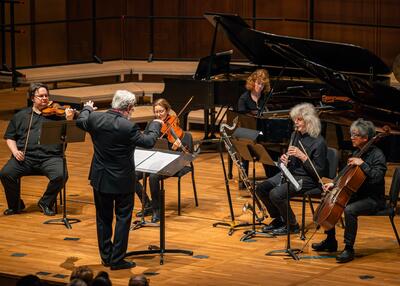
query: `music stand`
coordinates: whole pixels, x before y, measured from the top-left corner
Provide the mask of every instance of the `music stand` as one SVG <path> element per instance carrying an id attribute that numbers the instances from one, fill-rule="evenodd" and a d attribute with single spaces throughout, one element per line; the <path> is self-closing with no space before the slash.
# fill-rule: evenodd
<path id="1" fill-rule="evenodd" d="M 40 140 L 39 144 L 43 145 L 54 144 L 62 144 L 63 173 L 63 181 L 64 183 L 62 192 L 63 204 L 63 214 L 62 218 L 58 219 L 51 219 L 44 222 L 44 224 L 60 223 L 64 224 L 66 228 L 70 229 L 72 228 L 71 224 L 76 223 L 81 221 L 75 218 L 67 218 L 66 201 L 66 160 L 65 151 L 67 143 L 80 142 L 85 142 L 85 131 L 80 129 L 76 126 L 76 122 L 71 120 L 60 120 L 58 121 L 53 121 L 43 122 L 41 130 Z"/>
<path id="2" fill-rule="evenodd" d="M 134 230 L 138 229 L 142 227 L 159 227 L 159 223 L 147 222 L 145 219 L 145 197 L 147 190 L 147 181 L 148 173 L 143 172 L 143 184 L 141 201 L 142 207 L 142 211 L 141 209 L 142 214 L 140 218 L 140 220 L 135 220 L 132 224 L 130 230 Z M 154 149 L 161 150 L 169 150 L 168 146 L 168 142 L 166 139 L 162 138 L 158 138 L 154 146 Z"/>
<path id="3" fill-rule="evenodd" d="M 252 198 L 253 218 L 252 229 L 245 231 L 243 235 L 240 240 L 245 241 L 257 235 L 260 235 L 266 237 L 275 237 L 271 234 L 262 232 L 256 230 L 255 225 L 266 225 L 261 221 L 264 219 L 258 219 L 258 223 L 256 223 L 256 214 L 255 210 L 256 206 L 256 194 L 255 190 L 256 186 L 255 165 L 257 161 L 265 165 L 275 166 L 275 164 L 271 158 L 268 152 L 263 145 L 250 141 L 236 140 L 232 140 L 233 145 L 236 147 L 240 155 L 244 157 L 241 157 L 246 160 L 252 160 L 253 164 L 253 191 Z M 257 207 L 262 208 L 261 204 L 262 202 L 258 201 L 259 206 Z"/>
<path id="4" fill-rule="evenodd" d="M 300 249 L 291 249 L 290 231 L 289 212 L 289 189 L 291 184 L 297 192 L 301 190 L 302 186 L 302 180 L 297 181 L 290 172 L 285 165 L 281 162 L 275 165 L 281 170 L 282 182 L 287 184 L 287 211 L 286 215 L 287 235 L 287 240 L 286 249 L 278 250 L 274 250 L 270 251 L 265 254 L 269 256 L 280 255 L 281 253 L 286 254 L 290 256 L 295 260 L 299 260 L 298 253 L 303 251 Z"/>
<path id="5" fill-rule="evenodd" d="M 158 174 L 164 177 L 171 177 L 195 159 L 196 155 L 192 154 L 185 154 L 181 152 L 177 152 L 164 150 L 145 150 L 138 147 L 135 151 L 135 169 L 142 172 Z M 160 254 L 160 264 L 164 264 L 164 253 L 179 253 L 189 255 L 193 255 L 193 251 L 178 249 L 165 249 L 165 199 L 164 180 L 161 178 L 160 199 L 160 245 L 159 246 L 150 245 L 148 250 L 131 251 L 126 254 L 126 257 L 131 256 L 149 254 Z"/>

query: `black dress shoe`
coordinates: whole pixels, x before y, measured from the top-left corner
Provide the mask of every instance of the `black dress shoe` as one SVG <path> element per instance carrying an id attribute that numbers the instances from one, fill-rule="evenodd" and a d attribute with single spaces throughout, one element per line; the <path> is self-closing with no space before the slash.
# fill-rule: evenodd
<path id="1" fill-rule="evenodd" d="M 349 262 L 353 260 L 355 255 L 354 250 L 355 249 L 344 249 L 340 254 L 336 256 L 336 261 L 339 263 L 344 263 Z"/>
<path id="2" fill-rule="evenodd" d="M 282 235 L 286 235 L 288 234 L 287 230 L 287 226 L 285 224 L 283 227 L 277 228 L 272 231 L 272 234 L 278 236 Z M 296 234 L 300 232 L 300 228 L 298 224 L 295 224 L 290 226 L 290 233 Z"/>
<path id="3" fill-rule="evenodd" d="M 279 218 L 275 218 L 271 223 L 267 225 L 262 227 L 262 232 L 267 233 L 273 231 L 273 230 L 281 227 L 285 225 L 283 221 Z"/>
<path id="4" fill-rule="evenodd" d="M 9 208 L 4 211 L 3 214 L 7 216 L 10 215 L 18 214 L 22 212 L 25 208 L 25 204 L 24 204 L 23 200 L 20 200 L 20 204 L 19 209 L 20 210 L 16 209 Z"/>
<path id="5" fill-rule="evenodd" d="M 151 220 L 152 223 L 156 223 L 160 222 L 160 216 L 158 215 L 153 214 Z"/>
<path id="6" fill-rule="evenodd" d="M 57 213 L 55 211 L 50 208 L 50 207 L 43 203 L 44 202 L 39 201 L 38 204 L 39 208 L 40 208 L 44 215 L 49 216 L 53 216 Z"/>
<path id="7" fill-rule="evenodd" d="M 148 216 L 152 215 L 152 208 L 151 206 L 147 207 L 147 205 L 144 210 L 144 216 Z M 142 210 L 136 213 L 136 217 L 142 217 Z"/>
<path id="8" fill-rule="evenodd" d="M 122 260 L 119 262 L 111 265 L 110 269 L 113 270 L 128 269 L 132 268 L 136 266 L 135 262 L 123 260 Z"/>
<path id="9" fill-rule="evenodd" d="M 112 265 L 110 263 L 103 260 L 101 262 L 104 267 L 109 267 Z"/>
<path id="10" fill-rule="evenodd" d="M 317 243 L 312 243 L 312 249 L 316 251 L 320 251 L 335 252 L 337 251 L 338 245 L 337 240 L 327 240 L 327 239 Z"/>

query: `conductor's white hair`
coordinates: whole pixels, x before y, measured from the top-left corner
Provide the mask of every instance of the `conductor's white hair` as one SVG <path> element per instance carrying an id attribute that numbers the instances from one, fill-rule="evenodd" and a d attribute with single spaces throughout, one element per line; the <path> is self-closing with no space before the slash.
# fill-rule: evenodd
<path id="1" fill-rule="evenodd" d="M 134 94 L 126 90 L 117 90 L 114 95 L 113 97 L 112 104 L 111 103 L 112 108 L 120 110 L 125 110 L 130 106 L 134 106 L 136 102 L 136 98 Z"/>
<path id="2" fill-rule="evenodd" d="M 293 121 L 297 118 L 303 118 L 303 119 L 305 123 L 305 127 L 307 132 L 310 136 L 315 138 L 318 137 L 321 131 L 321 124 L 317 112 L 315 108 L 312 104 L 308 103 L 302 103 L 293 107 L 290 112 L 290 116 Z"/>

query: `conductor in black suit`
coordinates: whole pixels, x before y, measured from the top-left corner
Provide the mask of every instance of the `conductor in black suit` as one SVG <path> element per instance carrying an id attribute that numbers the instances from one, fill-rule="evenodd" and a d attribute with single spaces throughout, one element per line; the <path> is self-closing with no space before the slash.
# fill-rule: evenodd
<path id="1" fill-rule="evenodd" d="M 102 264 L 106 266 L 111 266 L 111 270 L 125 269 L 135 267 L 135 262 L 124 260 L 127 248 L 134 201 L 135 177 L 134 151 L 136 146 L 151 148 L 155 143 L 160 134 L 161 120 L 155 120 L 151 123 L 146 134 L 142 133 L 137 125 L 129 120 L 130 116 L 136 102 L 135 95 L 125 90 L 117 90 L 112 101 L 112 108 L 105 112 L 94 112 L 93 102 L 90 101 L 86 103 L 77 120 L 77 125 L 82 129 L 88 132 L 91 136 L 94 147 L 94 154 L 92 160 L 89 177 L 90 183 L 93 188 L 96 211 L 96 216 L 98 243 Z M 112 241 L 112 228 L 114 205 L 116 218 L 114 238 Z"/>

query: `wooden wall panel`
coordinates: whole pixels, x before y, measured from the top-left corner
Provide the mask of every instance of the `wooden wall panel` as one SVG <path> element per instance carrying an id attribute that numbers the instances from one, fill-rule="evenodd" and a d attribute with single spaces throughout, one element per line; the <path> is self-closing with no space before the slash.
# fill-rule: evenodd
<path id="1" fill-rule="evenodd" d="M 93 51 L 92 46 L 92 21 L 81 21 L 79 22 L 72 22 L 68 24 L 68 48 L 67 53 L 69 62 L 88 61 L 92 60 Z"/>
<path id="2" fill-rule="evenodd" d="M 45 25 L 37 25 L 35 33 L 36 35 L 36 64 L 41 65 L 61 64 L 67 62 L 67 46 L 66 41 L 67 37 L 66 28 L 66 24 L 47 24 Z"/>
<path id="3" fill-rule="evenodd" d="M 381 14 L 381 24 L 386 25 L 395 25 L 400 26 L 400 9 L 399 4 L 400 4 L 398 0 L 380 0 L 381 4 L 380 10 Z M 394 34 L 399 34 L 399 32 L 398 32 Z"/>
<path id="4" fill-rule="evenodd" d="M 121 23 L 120 19 L 115 20 L 111 19 L 112 20 L 105 20 L 97 21 L 97 35 L 96 33 L 97 41 L 97 46 L 96 55 L 105 60 L 110 59 L 120 59 L 122 54 L 122 47 L 121 42 L 122 44 L 121 29 Z"/>
<path id="5" fill-rule="evenodd" d="M 362 0 L 364 1 L 356 0 L 319 0 L 315 2 L 315 20 L 337 21 L 357 23 L 372 24 L 376 23 L 377 15 L 377 0 Z"/>
<path id="6" fill-rule="evenodd" d="M 149 49 L 150 51 L 149 43 L 150 39 L 149 38 L 150 33 L 149 28 L 149 20 L 143 20 L 127 19 L 124 34 L 124 49 L 123 53 L 122 58 L 126 59 L 133 58 L 147 58 L 149 55 Z"/>
<path id="7" fill-rule="evenodd" d="M 400 39 L 399 34 L 400 34 L 399 30 L 393 29 L 382 29 L 381 32 L 381 42 L 380 40 L 381 45 L 380 47 L 381 53 L 381 57 L 391 68 L 397 55 L 400 55 Z M 398 35 L 399 36 L 394 36 L 394 35 Z"/>
<path id="8" fill-rule="evenodd" d="M 285 1 L 277 0 L 268 0 L 270 1 L 256 0 L 256 17 L 280 17 L 287 18 L 304 19 L 308 19 L 308 10 L 309 12 L 308 0 L 289 0 Z"/>

